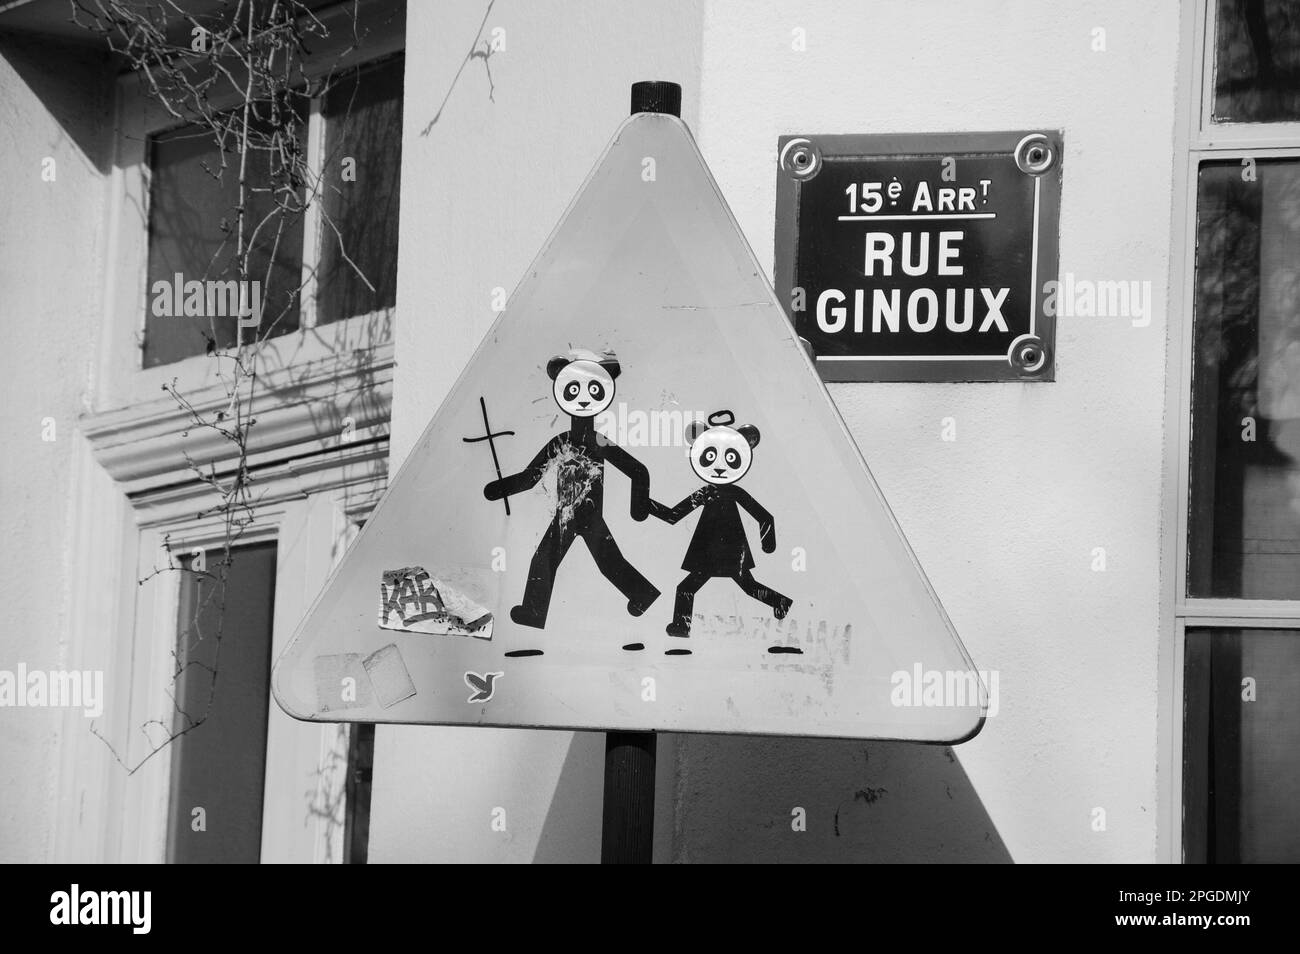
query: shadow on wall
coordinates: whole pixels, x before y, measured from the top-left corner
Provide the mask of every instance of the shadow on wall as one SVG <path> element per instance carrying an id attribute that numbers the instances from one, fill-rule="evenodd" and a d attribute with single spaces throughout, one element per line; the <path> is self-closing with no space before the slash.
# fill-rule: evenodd
<path id="1" fill-rule="evenodd" d="M 10 33 L 0 30 L 0 57 L 9 64 L 58 125 L 63 136 L 102 174 L 108 173 L 111 163 L 110 139 L 115 75 L 111 59 L 107 51 L 94 46 L 53 42 L 26 34 Z M 60 155 L 64 142 L 56 141 L 28 145 L 36 155 Z M 0 117 L 0 122 L 16 122 L 16 116 Z"/>
<path id="2" fill-rule="evenodd" d="M 722 736 L 678 736 L 677 741 L 677 790 L 672 861 L 701 863 L 750 862 L 1011 863 L 1011 857 L 951 747 L 913 743 Z M 803 810 L 805 830 L 797 831 L 798 808 Z"/>
<path id="3" fill-rule="evenodd" d="M 951 747 L 911 743 L 675 734 L 669 747 L 661 736 L 660 759 L 675 749 L 676 794 L 670 860 L 685 863 L 787 862 L 956 863 L 1010 863 L 1012 859 Z M 600 854 L 600 799 L 591 797 L 602 788 L 603 734 L 577 732 L 567 751 L 535 849 L 533 863 L 597 862 Z M 802 831 L 797 829 L 798 809 L 802 809 Z"/>
<path id="4" fill-rule="evenodd" d="M 535 848 L 532 862 L 537 864 L 598 863 L 600 859 L 604 776 L 603 772 L 605 744 L 603 732 L 575 732 L 568 747 Z"/>

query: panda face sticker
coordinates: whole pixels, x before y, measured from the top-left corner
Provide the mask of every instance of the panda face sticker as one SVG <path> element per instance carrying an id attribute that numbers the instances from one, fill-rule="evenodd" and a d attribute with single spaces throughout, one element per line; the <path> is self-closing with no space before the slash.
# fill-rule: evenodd
<path id="1" fill-rule="evenodd" d="M 564 365 L 554 377 L 553 394 L 558 405 L 569 416 L 582 418 L 593 417 L 606 409 L 612 402 L 615 391 L 614 378 L 602 364 L 587 360 L 575 360 Z"/>
<path id="2" fill-rule="evenodd" d="M 699 434 L 690 446 L 689 455 L 691 465 L 697 475 L 708 483 L 718 485 L 734 483 L 743 477 L 750 467 L 753 457 L 753 449 L 750 439 L 741 431 L 729 426 L 713 426 Z M 753 444 L 757 443 L 757 431 L 751 428 L 754 432 Z"/>

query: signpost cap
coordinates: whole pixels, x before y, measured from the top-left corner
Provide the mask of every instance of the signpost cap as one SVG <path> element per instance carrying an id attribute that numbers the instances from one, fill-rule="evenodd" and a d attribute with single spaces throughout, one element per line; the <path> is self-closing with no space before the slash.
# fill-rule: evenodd
<path id="1" fill-rule="evenodd" d="M 640 81 L 631 85 L 631 113 L 666 113 L 680 118 L 682 88 L 679 84 L 668 81 Z"/>

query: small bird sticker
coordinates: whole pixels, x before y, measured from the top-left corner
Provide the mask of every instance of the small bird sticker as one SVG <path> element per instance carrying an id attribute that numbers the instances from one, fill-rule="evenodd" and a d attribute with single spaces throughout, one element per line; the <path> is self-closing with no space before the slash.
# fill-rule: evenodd
<path id="1" fill-rule="evenodd" d="M 481 676 L 471 671 L 467 671 L 464 675 L 464 682 L 473 691 L 466 702 L 473 703 L 484 703 L 490 700 L 494 693 L 496 679 L 502 676 L 503 672 L 489 672 Z"/>

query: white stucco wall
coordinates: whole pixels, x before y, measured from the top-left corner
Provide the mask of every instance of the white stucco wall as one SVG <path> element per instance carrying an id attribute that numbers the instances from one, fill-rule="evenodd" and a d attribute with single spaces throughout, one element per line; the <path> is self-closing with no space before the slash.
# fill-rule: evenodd
<path id="1" fill-rule="evenodd" d="M 676 860 L 879 860 L 1151 861 L 1157 859 L 1157 662 L 1163 400 L 1179 5 L 1173 0 L 1136 5 L 1120 2 L 720 2 L 700 4 L 498 2 L 483 29 L 504 28 L 507 49 L 491 56 L 494 102 L 479 59 L 456 76 L 483 17 L 483 6 L 413 4 L 409 14 L 393 463 L 400 463 L 490 323 L 492 288 L 513 289 L 627 108 L 628 85 L 639 78 L 676 79 L 685 87 L 683 114 L 761 262 L 772 262 L 776 141 L 781 134 L 1062 128 L 1065 136 L 1060 268 L 1082 279 L 1152 281 L 1158 304 L 1147 328 L 1119 318 L 1063 318 L 1058 324 L 1055 384 L 840 385 L 831 392 L 979 668 L 999 670 L 1000 710 L 977 739 L 956 749 L 891 744 L 683 737 L 661 757 L 677 798 L 662 852 Z M 371 837 L 371 860 L 593 860 L 598 854 L 602 741 L 599 735 L 386 727 L 378 729 Z M 808 831 L 791 832 L 793 807 L 807 809 Z M 489 828 L 494 807 L 507 809 L 507 833 Z M 941 421 L 956 419 L 957 441 L 940 440 Z M 792 50 L 793 29 L 805 30 L 807 52 Z M 1107 571 L 1092 571 L 1097 547 L 1105 548 Z M 1095 28 L 1105 29 L 1105 52 L 1094 52 Z"/>
<path id="2" fill-rule="evenodd" d="M 0 234 L 0 325 L 4 330 L 2 378 L 4 400 L 0 412 L 0 487 L 4 497 L 0 513 L 0 604 L 4 609 L 0 648 L 0 668 L 13 672 L 21 662 L 33 671 L 64 667 L 68 624 L 72 478 L 77 451 L 75 425 L 87 389 L 89 365 L 97 351 L 102 282 L 103 160 L 109 125 L 112 85 L 101 58 L 53 51 L 26 40 L 0 39 Z M 47 708 L 0 709 L 0 862 L 44 862 L 52 838 L 62 710 Z M 42 179 L 44 158 L 54 158 L 54 182 Z M 54 419 L 54 441 L 42 440 L 44 418 Z"/>

